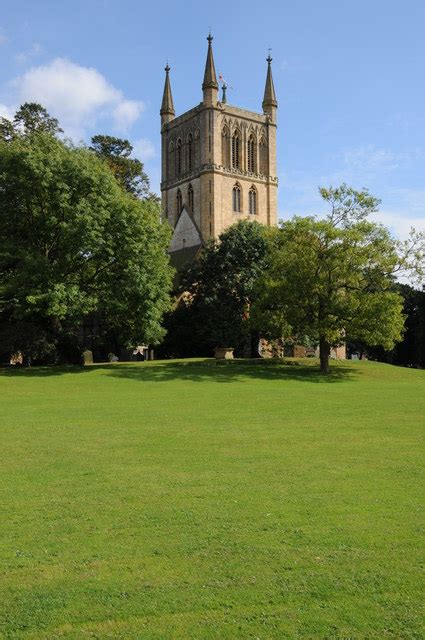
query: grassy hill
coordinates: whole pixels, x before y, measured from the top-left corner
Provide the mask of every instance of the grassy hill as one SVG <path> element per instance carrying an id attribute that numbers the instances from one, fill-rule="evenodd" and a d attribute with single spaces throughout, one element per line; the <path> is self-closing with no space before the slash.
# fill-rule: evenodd
<path id="1" fill-rule="evenodd" d="M 0 371 L 1 520 L 0 535 L 0 638 L 232 639 L 237 638 L 423 638 L 420 608 L 421 553 L 420 508 L 423 495 L 423 450 L 419 447 L 425 423 L 425 372 L 366 362 L 333 363 L 331 376 L 324 380 L 309 362 L 287 365 L 263 362 L 220 363 L 193 360 L 69 368 Z"/>

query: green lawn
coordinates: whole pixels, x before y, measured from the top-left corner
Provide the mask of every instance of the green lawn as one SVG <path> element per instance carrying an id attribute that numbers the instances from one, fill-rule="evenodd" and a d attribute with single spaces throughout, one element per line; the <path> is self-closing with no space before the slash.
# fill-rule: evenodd
<path id="1" fill-rule="evenodd" d="M 421 500 L 423 496 L 423 453 L 420 440 L 425 424 L 425 372 L 366 362 L 333 364 L 331 377 L 323 379 L 309 362 L 290 365 L 255 362 L 216 363 L 211 360 L 108 365 L 91 367 L 0 371 L 1 518 L 0 529 L 0 638 L 248 639 L 291 638 L 424 638 L 421 622 Z"/>

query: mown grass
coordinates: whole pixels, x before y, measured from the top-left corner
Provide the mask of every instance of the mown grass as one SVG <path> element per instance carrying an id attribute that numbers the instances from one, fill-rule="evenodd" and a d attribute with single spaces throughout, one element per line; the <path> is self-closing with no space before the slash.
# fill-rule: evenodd
<path id="1" fill-rule="evenodd" d="M 323 379 L 309 361 L 292 366 L 260 362 L 175 361 L 56 369 L 2 370 L 0 377 L 0 422 L 1 466 L 0 627 L 3 638 L 231 639 L 236 638 L 424 638 L 421 622 L 421 500 L 423 496 L 423 452 L 420 441 L 425 423 L 425 372 L 372 363 L 333 363 L 331 376 Z"/>

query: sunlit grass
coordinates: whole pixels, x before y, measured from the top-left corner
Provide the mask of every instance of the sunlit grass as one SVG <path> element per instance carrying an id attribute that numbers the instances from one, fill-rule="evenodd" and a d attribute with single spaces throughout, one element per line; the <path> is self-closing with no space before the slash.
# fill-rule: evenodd
<path id="1" fill-rule="evenodd" d="M 211 360 L 159 362 L 56 369 L 4 370 L 0 374 L 1 412 L 0 422 L 2 511 L 1 529 L 0 638 L 230 638 L 422 638 L 420 606 L 421 519 L 423 456 L 420 446 L 425 420 L 425 372 L 371 363 L 333 363 L 332 376 L 323 379 L 311 362 L 282 365 L 262 362 L 217 363 Z"/>

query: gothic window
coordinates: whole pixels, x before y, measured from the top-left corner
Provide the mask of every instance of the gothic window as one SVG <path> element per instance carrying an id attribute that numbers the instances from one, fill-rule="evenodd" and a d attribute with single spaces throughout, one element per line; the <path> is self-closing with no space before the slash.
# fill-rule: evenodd
<path id="1" fill-rule="evenodd" d="M 194 167 L 198 167 L 200 163 L 200 156 L 199 158 L 200 152 L 200 133 L 199 129 L 195 129 L 194 144 Z"/>
<path id="2" fill-rule="evenodd" d="M 188 206 L 191 212 L 192 211 L 193 213 L 194 203 L 194 194 L 193 189 L 191 184 L 189 184 L 188 191 Z"/>
<path id="3" fill-rule="evenodd" d="M 248 142 L 247 149 L 248 171 L 251 172 L 255 172 L 255 168 L 256 160 L 255 156 L 256 154 L 256 146 L 255 139 L 253 134 L 252 133 L 249 137 Z"/>
<path id="4" fill-rule="evenodd" d="M 182 172 L 182 142 L 180 138 L 177 140 L 176 149 L 176 177 L 180 176 Z"/>
<path id="5" fill-rule="evenodd" d="M 264 175 L 268 175 L 269 171 L 268 170 L 268 150 L 266 141 L 264 137 L 263 136 L 260 140 L 260 173 Z"/>
<path id="6" fill-rule="evenodd" d="M 232 168 L 239 168 L 240 166 L 240 141 L 239 132 L 235 131 L 232 137 Z"/>
<path id="7" fill-rule="evenodd" d="M 232 195 L 233 193 L 233 211 L 236 213 L 240 213 L 241 209 L 241 191 L 240 184 L 236 183 L 233 188 Z"/>
<path id="8" fill-rule="evenodd" d="M 254 186 L 252 186 L 249 191 L 249 214 L 254 215 L 256 215 L 257 211 L 257 194 L 256 190 Z"/>
<path id="9" fill-rule="evenodd" d="M 176 201 L 176 216 L 177 218 L 180 214 L 182 210 L 182 194 L 180 190 L 180 189 L 177 190 Z"/>
<path id="10" fill-rule="evenodd" d="M 190 173 L 193 169 L 194 165 L 194 152 L 193 137 L 191 133 L 190 133 L 187 140 L 187 168 Z"/>
<path id="11" fill-rule="evenodd" d="M 228 127 L 224 127 L 222 131 L 222 165 L 226 168 L 230 168 L 230 135 Z"/>
<path id="12" fill-rule="evenodd" d="M 169 152 L 168 173 L 168 179 L 173 178 L 174 176 L 174 171 L 175 167 L 174 162 L 174 145 L 172 141 L 171 142 L 169 146 Z"/>

